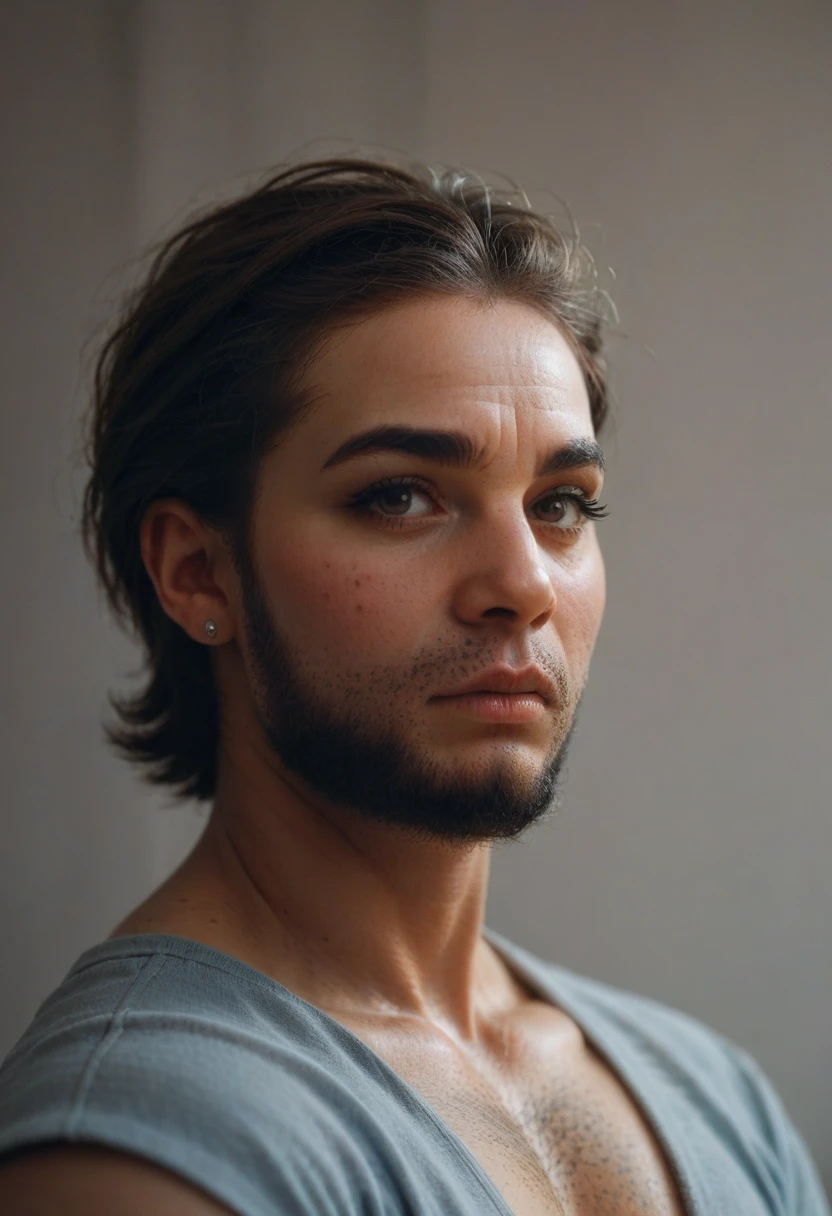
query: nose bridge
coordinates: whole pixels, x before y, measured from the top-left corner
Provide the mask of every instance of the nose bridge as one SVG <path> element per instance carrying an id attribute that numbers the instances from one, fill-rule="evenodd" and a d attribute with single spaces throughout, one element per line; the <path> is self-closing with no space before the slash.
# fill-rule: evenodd
<path id="1" fill-rule="evenodd" d="M 515 564 L 520 568 L 541 567 L 540 547 L 522 505 L 518 502 L 503 500 L 484 515 L 480 524 L 483 534 L 483 547 L 485 556 L 502 563 Z"/>
<path id="2" fill-rule="evenodd" d="M 542 616 L 548 617 L 555 608 L 555 596 L 549 562 L 521 505 L 510 504 L 504 501 L 472 523 L 466 546 L 465 577 L 462 584 L 460 598 L 461 614 L 470 619 L 498 610 L 523 624 L 532 623 Z"/>

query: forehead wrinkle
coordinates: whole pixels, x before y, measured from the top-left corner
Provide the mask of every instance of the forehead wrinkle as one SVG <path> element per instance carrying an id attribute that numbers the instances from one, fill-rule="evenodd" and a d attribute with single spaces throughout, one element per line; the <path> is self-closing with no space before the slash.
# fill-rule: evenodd
<path id="1" fill-rule="evenodd" d="M 519 445 L 519 429 L 517 419 L 517 410 L 509 403 L 501 403 L 494 414 L 497 433 L 496 438 L 493 442 L 493 454 L 489 457 L 488 452 L 492 441 L 488 436 L 482 445 L 482 460 L 477 467 L 482 471 L 486 471 L 501 457 L 505 455 L 504 441 L 505 425 L 504 420 L 508 415 L 513 423 L 511 428 L 514 437 L 513 452 L 512 456 L 505 458 L 517 461 Z"/>
<path id="2" fill-rule="evenodd" d="M 447 402 L 498 410 L 522 406 L 546 411 L 557 410 L 561 412 L 569 408 L 569 386 L 565 383 L 519 385 L 515 383 L 498 384 L 490 383 L 475 384 L 443 383 L 439 377 L 425 378 L 433 387 L 442 389 L 442 400 L 432 402 L 424 393 L 421 385 L 410 377 L 398 376 L 371 386 L 365 383 L 358 386 L 365 409 L 381 408 L 384 412 L 376 419 L 368 418 L 368 424 L 415 425 L 445 427 L 448 421 L 442 413 L 434 421 L 430 417 L 430 405 L 442 410 Z M 301 417 L 309 421 L 324 408 L 344 408 L 352 412 L 349 388 L 346 394 L 327 388 L 319 384 L 309 385 L 305 392 Z M 411 400 L 418 413 L 392 417 L 387 413 L 391 398 L 410 409 Z M 494 393 L 495 400 L 481 395 L 484 390 Z M 588 397 L 584 403 L 585 393 L 581 393 L 581 404 L 588 404 Z M 551 394 L 555 400 L 542 399 Z M 472 390 L 478 395 L 472 399 Z"/>
<path id="3" fill-rule="evenodd" d="M 376 388 L 363 400 L 373 412 L 368 419 L 368 425 L 380 424 L 442 429 L 470 430 L 472 439 L 477 442 L 477 431 L 508 411 L 512 413 L 516 428 L 521 427 L 523 413 L 532 409 L 538 416 L 547 414 L 567 416 L 574 413 L 589 413 L 589 397 L 582 393 L 579 398 L 571 397 L 566 386 L 546 386 L 550 391 L 542 395 L 539 386 L 468 386 L 452 385 L 434 397 L 421 391 L 418 385 L 403 381 L 400 390 L 386 391 L 386 386 Z M 397 408 L 394 416 L 388 412 L 391 399 L 395 400 Z M 461 410 L 460 417 L 449 418 L 448 409 Z M 482 387 L 487 387 L 493 395 L 485 395 Z"/>
<path id="4" fill-rule="evenodd" d="M 482 374 L 482 366 L 473 364 L 470 372 L 460 368 L 437 370 L 420 369 L 412 374 L 405 374 L 399 369 L 391 370 L 391 374 L 377 378 L 374 390 L 381 392 L 392 390 L 420 393 L 425 387 L 455 394 L 482 393 L 492 393 L 502 400 L 507 394 L 517 394 L 532 398 L 553 394 L 561 401 L 568 395 L 571 387 L 571 378 L 552 375 L 537 377 L 508 378 L 500 380 Z M 584 383 L 579 370 L 576 380 L 579 385 Z M 362 378 L 359 382 L 363 388 L 367 381 Z"/>
<path id="5" fill-rule="evenodd" d="M 562 414 L 566 432 L 572 432 L 576 422 L 589 421 L 589 398 L 580 368 L 559 358 L 501 360 L 500 377 L 487 375 L 481 359 L 469 358 L 438 367 L 430 352 L 406 366 L 392 359 L 390 350 L 373 351 L 371 359 L 362 359 L 341 378 L 333 367 L 306 385 L 308 407 L 304 415 L 327 431 L 348 423 L 350 432 L 382 425 L 467 431 L 478 451 L 475 467 L 489 467 L 506 447 L 507 410 L 514 412 L 511 427 L 515 461 L 521 442 L 524 414 L 542 419 L 547 415 Z M 558 436 L 553 436 L 546 446 L 555 446 Z M 323 410 L 332 417 L 325 423 Z"/>

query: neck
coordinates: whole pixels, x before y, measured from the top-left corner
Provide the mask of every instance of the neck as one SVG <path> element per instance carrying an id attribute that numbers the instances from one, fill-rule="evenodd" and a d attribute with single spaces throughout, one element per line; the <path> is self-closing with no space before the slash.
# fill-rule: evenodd
<path id="1" fill-rule="evenodd" d="M 401 830 L 319 802 L 262 754 L 255 763 L 238 764 L 225 753 L 212 815 L 196 849 L 162 889 L 191 922 L 187 933 L 235 954 L 331 1014 L 407 1013 L 454 1025 L 459 1034 L 471 1033 L 483 1006 L 504 1000 L 508 979 L 503 965 L 481 936 L 490 861 L 489 845 L 419 840 Z"/>

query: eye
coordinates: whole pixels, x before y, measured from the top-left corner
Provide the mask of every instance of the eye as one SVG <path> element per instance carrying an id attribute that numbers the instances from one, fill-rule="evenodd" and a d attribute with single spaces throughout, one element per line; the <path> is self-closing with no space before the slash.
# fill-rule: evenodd
<path id="1" fill-rule="evenodd" d="M 411 521 L 428 518 L 436 514 L 437 500 L 429 485 L 416 477 L 409 476 L 382 479 L 363 490 L 348 503 L 352 511 L 388 527 L 403 528 Z M 586 518 L 600 519 L 607 515 L 606 508 L 598 505 L 597 499 L 590 499 L 579 487 L 562 487 L 547 493 L 532 506 L 540 523 L 550 524 L 559 531 L 576 537 L 582 531 Z"/>
<path id="2" fill-rule="evenodd" d="M 548 493 L 534 504 L 533 508 L 549 518 L 543 518 L 542 522 L 551 523 L 562 531 L 577 532 L 582 529 L 587 518 L 600 519 L 607 515 L 607 508 L 598 505 L 598 500 L 589 498 L 577 487 L 558 489 Z"/>
<path id="3" fill-rule="evenodd" d="M 415 477 L 386 478 L 367 488 L 350 505 L 359 513 L 377 518 L 382 522 L 419 518 L 430 515 L 435 501 L 426 486 Z"/>

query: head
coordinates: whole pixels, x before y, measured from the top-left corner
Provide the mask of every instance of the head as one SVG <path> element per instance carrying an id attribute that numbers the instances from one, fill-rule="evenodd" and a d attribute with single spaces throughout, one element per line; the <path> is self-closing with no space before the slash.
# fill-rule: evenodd
<path id="1" fill-rule="evenodd" d="M 212 799 L 239 715 L 250 713 L 274 773 L 351 812 L 436 837 L 467 841 L 515 836 L 552 806 L 603 611 L 605 575 L 594 523 L 603 471 L 597 440 L 607 414 L 599 300 L 585 255 L 546 219 L 476 180 L 347 159 L 288 169 L 245 196 L 199 217 L 166 243 L 102 352 L 97 371 L 84 523 L 86 539 L 114 609 L 135 627 L 147 650 L 148 679 L 138 696 L 113 702 L 122 722 L 108 733 L 119 750 L 184 798 Z M 448 694 L 492 668 L 536 669 L 541 694 L 509 719 Z M 208 617 L 218 622 L 215 640 L 203 632 Z"/>

